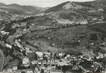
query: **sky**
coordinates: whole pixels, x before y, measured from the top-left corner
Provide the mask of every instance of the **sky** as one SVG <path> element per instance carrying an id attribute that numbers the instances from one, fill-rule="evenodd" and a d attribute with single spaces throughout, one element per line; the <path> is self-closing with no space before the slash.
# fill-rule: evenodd
<path id="1" fill-rule="evenodd" d="M 92 1 L 94 0 L 0 0 L 0 2 L 4 3 L 9 4 L 15 3 L 23 5 L 31 5 L 41 7 L 50 7 L 54 6 L 63 2 L 70 1 L 76 1 L 81 2 Z"/>

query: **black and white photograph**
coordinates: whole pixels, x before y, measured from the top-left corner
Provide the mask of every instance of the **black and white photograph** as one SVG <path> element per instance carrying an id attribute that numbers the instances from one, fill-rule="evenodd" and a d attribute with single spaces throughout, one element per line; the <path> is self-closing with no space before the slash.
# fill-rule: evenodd
<path id="1" fill-rule="evenodd" d="M 0 0 L 0 73 L 106 73 L 106 0 Z"/>

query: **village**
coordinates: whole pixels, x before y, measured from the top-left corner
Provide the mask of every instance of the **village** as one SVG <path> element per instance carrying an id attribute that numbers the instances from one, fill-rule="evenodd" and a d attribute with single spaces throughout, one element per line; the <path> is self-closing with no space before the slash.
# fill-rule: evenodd
<path id="1" fill-rule="evenodd" d="M 71 52 L 55 50 L 56 51 L 46 50 L 45 51 L 39 50 L 35 50 L 35 51 L 30 48 L 26 47 L 22 45 L 22 38 L 19 37 L 21 36 L 14 37 L 13 40 L 14 43 L 13 44 L 9 44 L 7 41 L 3 41 L 7 39 L 3 37 L 5 36 L 8 36 L 10 32 L 1 31 L 1 43 L 0 41 L 1 46 L 4 51 L 4 55 L 1 51 L 1 55 L 3 58 L 1 61 L 1 66 L 0 66 L 4 73 L 6 72 L 11 73 L 15 72 L 25 73 L 57 73 L 65 73 L 69 72 L 76 73 L 105 73 L 106 67 L 106 53 L 102 52 L 104 51 L 100 49 L 103 48 L 105 48 L 106 44 L 105 41 L 103 41 L 101 40 L 99 35 L 97 35 L 98 43 L 96 42 L 89 42 L 89 44 L 87 45 L 89 49 L 93 47 L 97 48 L 96 49 L 87 54 L 85 51 L 85 53 L 81 53 L 73 54 Z M 3 63 L 5 62 L 4 60 L 3 62 L 4 56 L 10 57 L 10 59 L 7 64 Z M 81 40 L 77 40 L 77 43 L 73 43 L 73 45 L 76 44 L 75 47 L 79 45 Z M 94 35 L 93 36 L 94 38 Z M 101 41 L 103 42 L 100 42 Z"/>

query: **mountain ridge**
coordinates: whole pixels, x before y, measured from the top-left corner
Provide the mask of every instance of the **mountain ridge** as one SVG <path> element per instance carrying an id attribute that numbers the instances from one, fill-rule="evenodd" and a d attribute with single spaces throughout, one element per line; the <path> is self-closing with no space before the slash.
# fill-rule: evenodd
<path id="1" fill-rule="evenodd" d="M 42 8 L 34 6 L 21 5 L 17 4 L 13 3 L 15 4 L 6 4 L 0 3 L 0 9 L 1 9 L 13 14 L 21 14 L 26 15 L 30 14 L 28 15 L 32 14 L 36 14 L 42 11 Z"/>

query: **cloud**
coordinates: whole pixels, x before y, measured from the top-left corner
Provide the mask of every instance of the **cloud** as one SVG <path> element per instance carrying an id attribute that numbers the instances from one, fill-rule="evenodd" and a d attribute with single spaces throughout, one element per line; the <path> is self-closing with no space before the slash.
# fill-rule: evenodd
<path id="1" fill-rule="evenodd" d="M 49 7 L 54 6 L 63 2 L 68 1 L 77 1 L 81 2 L 85 1 L 83 2 L 88 1 L 93 1 L 91 0 L 0 0 L 0 2 L 7 3 L 7 4 L 16 3 L 23 5 L 32 5 L 42 7 Z"/>

